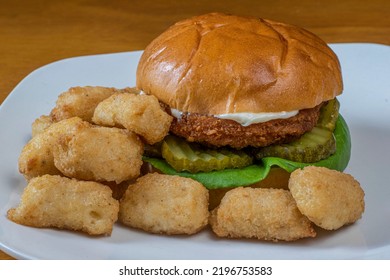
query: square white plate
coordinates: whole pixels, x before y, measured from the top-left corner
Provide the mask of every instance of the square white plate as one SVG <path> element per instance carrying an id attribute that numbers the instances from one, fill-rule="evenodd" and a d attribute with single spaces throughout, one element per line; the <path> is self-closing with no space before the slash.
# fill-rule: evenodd
<path id="1" fill-rule="evenodd" d="M 111 237 L 91 237 L 73 232 L 50 229 L 39 229 L 17 225 L 6 218 L 6 210 L 17 205 L 26 182 L 18 172 L 17 161 L 22 148 L 30 138 L 31 124 L 33 120 L 43 114 L 48 114 L 54 105 L 58 95 L 72 86 L 97 85 L 119 87 L 134 86 L 136 68 L 141 51 L 79 57 L 58 61 L 40 68 L 28 75 L 11 93 L 0 107 L 0 248 L 14 257 L 22 259 L 390 259 L 390 150 L 389 146 L 390 140 L 390 47 L 372 44 L 335 44 L 331 46 L 338 55 L 342 66 L 345 87 L 344 92 L 339 98 L 341 105 L 341 112 L 350 127 L 352 142 L 352 157 L 346 172 L 352 174 L 361 184 L 365 191 L 366 210 L 361 220 L 354 224 L 333 232 L 319 231 L 316 238 L 289 243 L 281 242 L 275 243 L 252 240 L 237 240 L 217 239 L 208 229 L 194 236 L 161 236 L 130 229 L 116 223 Z"/>

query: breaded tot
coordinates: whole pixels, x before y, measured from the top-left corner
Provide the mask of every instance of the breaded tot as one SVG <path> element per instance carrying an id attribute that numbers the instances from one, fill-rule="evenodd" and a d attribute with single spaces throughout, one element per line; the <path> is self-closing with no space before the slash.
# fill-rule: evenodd
<path id="1" fill-rule="evenodd" d="M 176 234 L 185 234 L 189 235 L 197 233 L 207 225 L 209 216 L 208 207 L 208 190 L 200 183 L 192 179 L 155 173 L 151 173 L 139 178 L 135 183 L 130 185 L 124 195 L 120 202 L 119 220 L 124 224 L 131 227 L 138 228 L 151 233 L 159 233 L 171 235 Z"/>
<path id="2" fill-rule="evenodd" d="M 167 135 L 173 118 L 162 109 L 156 97 L 147 95 L 114 94 L 102 102 L 96 107 L 92 121 L 97 124 L 105 126 L 114 126 L 123 127 L 138 134 L 143 137 L 148 144 L 154 144 L 162 140 Z"/>
<path id="3" fill-rule="evenodd" d="M 303 169 L 299 169 L 291 173 L 289 184 L 289 188 L 295 200 L 300 211 L 319 227 L 329 230 L 335 230 L 347 224 L 351 224 L 360 219 L 365 208 L 364 193 L 359 183 L 351 175 L 321 167 L 310 166 Z"/>
<path id="4" fill-rule="evenodd" d="M 246 187 L 259 188 L 269 188 L 284 189 L 288 189 L 288 182 L 290 175 L 290 173 L 281 168 L 277 167 L 272 167 L 268 176 L 263 180 L 259 182 L 252 184 Z M 215 189 L 209 189 L 209 210 L 212 210 L 220 204 L 221 200 L 226 193 L 233 188 L 219 188 Z"/>
<path id="5" fill-rule="evenodd" d="M 53 124 L 53 122 L 50 116 L 43 115 L 36 119 L 35 119 L 33 123 L 32 124 L 32 137 L 33 137 L 39 134 L 45 130 L 47 128 Z"/>
<path id="6" fill-rule="evenodd" d="M 51 118 L 56 122 L 65 119 L 77 116 L 83 119 L 83 120 L 91 122 L 91 121 L 95 108 L 99 103 L 113 94 L 125 92 L 126 93 L 133 93 L 137 92 L 134 88 L 130 88 L 118 89 L 109 87 L 93 86 L 86 86 L 82 87 L 72 87 L 67 91 L 60 94 L 56 102 L 56 106 L 52 110 L 50 114 Z"/>
<path id="7" fill-rule="evenodd" d="M 20 174 L 21 173 L 28 179 L 46 174 L 57 175 L 62 173 L 54 166 L 53 147 L 56 145 L 58 138 L 71 135 L 92 125 L 83 121 L 79 118 L 75 117 L 58 122 L 53 124 L 31 139 L 23 148 L 19 157 L 18 165 Z"/>
<path id="8" fill-rule="evenodd" d="M 288 190 L 267 188 L 269 189 L 244 187 L 240 187 L 227 192 L 223 198 L 219 206 L 212 211 L 210 220 L 210 224 L 215 234 L 220 237 L 241 238 L 253 238 L 276 241 L 280 240 L 291 241 L 307 237 L 315 237 L 316 233 L 312 227 L 310 221 L 300 213 L 293 198 Z"/>
<path id="9" fill-rule="evenodd" d="M 6 216 L 12 221 L 23 225 L 42 228 L 45 227 L 51 227 L 85 232 L 91 235 L 110 235 L 112 231 L 113 225 L 117 219 L 119 208 L 119 203 L 113 198 L 109 187 L 96 182 L 79 181 L 75 179 L 70 179 L 65 177 L 49 175 L 45 175 L 31 179 L 29 183 L 23 192 L 20 203 L 17 207 L 9 210 Z"/>
<path id="10" fill-rule="evenodd" d="M 143 144 L 139 138 L 135 133 L 123 129 L 94 126 L 76 133 L 70 137 L 61 137 L 53 148 L 54 162 L 55 166 L 65 175 L 69 177 L 85 180 L 100 181 L 114 181 L 118 184 L 127 180 L 133 179 L 139 176 L 142 164 Z"/>

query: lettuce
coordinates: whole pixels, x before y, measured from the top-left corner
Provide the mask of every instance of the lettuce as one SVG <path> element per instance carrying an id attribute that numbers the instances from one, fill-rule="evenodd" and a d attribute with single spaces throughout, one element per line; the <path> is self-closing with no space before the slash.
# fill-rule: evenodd
<path id="1" fill-rule="evenodd" d="M 336 153 L 325 159 L 315 163 L 301 163 L 274 157 L 265 157 L 258 163 L 239 169 L 227 169 L 218 171 L 194 173 L 185 172 L 178 172 L 171 167 L 165 160 L 161 159 L 145 157 L 143 159 L 144 161 L 149 163 L 155 168 L 166 174 L 192 178 L 202 183 L 206 188 L 211 189 L 250 185 L 260 181 L 267 177 L 271 167 L 280 167 L 291 173 L 296 169 L 311 165 L 320 166 L 342 171 L 346 168 L 350 159 L 351 151 L 351 141 L 348 127 L 342 116 L 340 115 L 337 121 L 334 133 L 336 141 Z"/>

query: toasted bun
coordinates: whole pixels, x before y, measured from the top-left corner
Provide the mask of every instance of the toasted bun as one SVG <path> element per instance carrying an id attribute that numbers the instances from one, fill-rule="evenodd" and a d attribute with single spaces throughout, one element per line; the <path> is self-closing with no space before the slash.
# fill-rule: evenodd
<path id="1" fill-rule="evenodd" d="M 263 19 L 242 17 L 217 13 L 212 13 L 180 21 L 172 26 L 148 45 L 140 60 L 137 71 L 137 87 L 149 94 L 155 95 L 158 99 L 172 108 L 185 112 L 205 114 L 216 114 L 246 112 L 256 113 L 290 111 L 314 107 L 324 101 L 332 99 L 342 92 L 342 81 L 340 65 L 336 55 L 323 41 L 313 34 L 298 27 Z"/>

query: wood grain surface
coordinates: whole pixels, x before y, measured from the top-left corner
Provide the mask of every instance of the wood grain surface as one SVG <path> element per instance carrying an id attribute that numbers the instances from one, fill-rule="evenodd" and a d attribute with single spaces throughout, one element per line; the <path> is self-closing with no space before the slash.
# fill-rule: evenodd
<path id="1" fill-rule="evenodd" d="M 40 0 L 32 1 L 12 0 L 0 0 L 0 104 L 20 81 L 33 70 L 46 64 L 65 58 L 84 55 L 141 50 L 155 37 L 176 21 L 195 15 L 211 12 L 222 12 L 240 15 L 248 15 L 271 19 L 301 26 L 313 32 L 329 43 L 344 42 L 370 42 L 390 45 L 390 0 L 331 0 L 323 1 L 301 0 L 277 0 L 255 1 L 245 0 L 235 1 L 231 0 L 219 1 L 202 0 L 194 1 L 166 1 L 134 0 L 130 1 L 90 0 Z M 0 259 L 11 259 L 13 258 L 0 250 Z"/>

